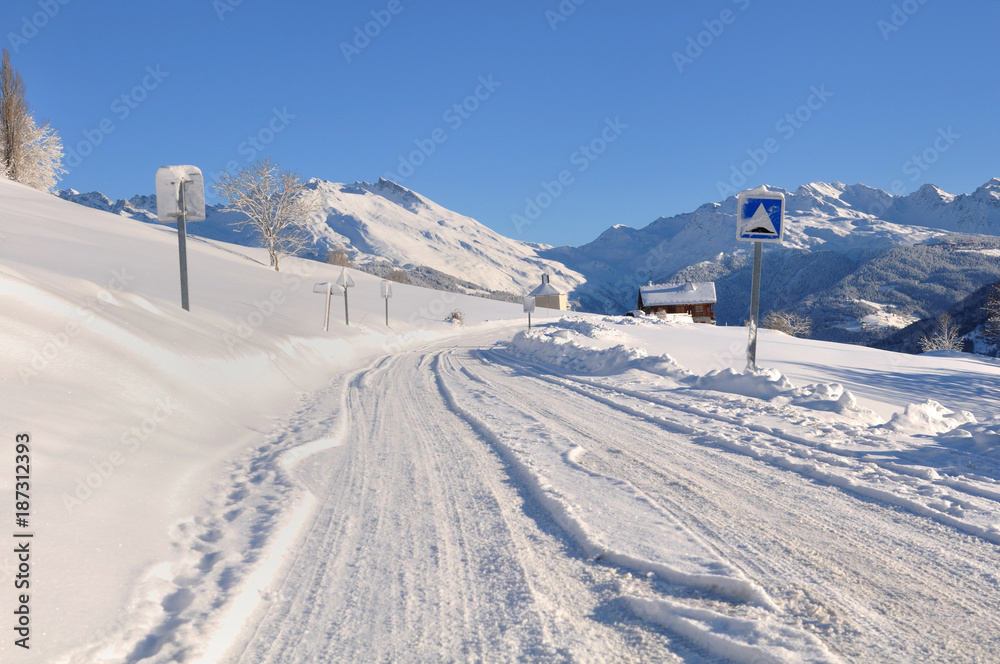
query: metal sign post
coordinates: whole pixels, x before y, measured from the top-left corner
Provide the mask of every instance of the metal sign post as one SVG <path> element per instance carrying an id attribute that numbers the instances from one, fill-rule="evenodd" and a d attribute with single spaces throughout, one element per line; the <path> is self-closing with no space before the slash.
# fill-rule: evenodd
<path id="1" fill-rule="evenodd" d="M 528 329 L 530 330 L 532 326 L 531 321 L 531 313 L 533 313 L 535 309 L 535 298 L 531 296 L 525 296 L 523 300 L 523 309 L 528 315 Z"/>
<path id="2" fill-rule="evenodd" d="M 386 314 L 385 318 L 387 328 L 389 325 L 389 300 L 392 296 L 392 283 L 384 279 L 381 283 L 381 295 L 385 300 L 385 312 Z"/>
<path id="3" fill-rule="evenodd" d="M 186 221 L 203 221 L 206 217 L 204 197 L 204 182 L 201 170 L 193 166 L 166 166 L 158 169 L 156 177 L 157 212 L 158 220 L 165 223 L 176 221 L 178 225 L 178 238 L 181 296 L 181 302 L 183 310 L 190 311 L 189 300 L 186 246 Z"/>
<path id="4" fill-rule="evenodd" d="M 348 288 L 356 286 L 356 283 L 348 273 L 346 267 L 342 271 L 342 272 L 335 285 L 342 287 L 345 301 L 345 324 L 349 326 Z"/>
<path id="5" fill-rule="evenodd" d="M 760 287 L 761 277 L 762 255 L 763 241 L 754 241 L 754 248 L 752 282 L 749 329 L 749 337 L 747 355 L 747 369 L 752 372 L 756 370 L 756 360 L 759 314 Z"/>
<path id="6" fill-rule="evenodd" d="M 331 301 L 333 292 L 333 284 L 328 282 L 314 284 L 313 293 L 327 294 L 324 323 L 324 331 L 329 331 L 329 321 L 331 305 Z"/>
<path id="7" fill-rule="evenodd" d="M 185 186 L 191 182 L 190 180 L 182 180 L 178 193 L 178 205 L 179 209 L 178 220 L 178 238 L 181 294 L 182 308 L 186 311 L 190 311 L 189 300 L 188 280 L 186 246 L 186 214 L 184 198 L 184 192 Z"/>
<path id="8" fill-rule="evenodd" d="M 781 243 L 783 239 L 785 203 L 784 196 L 781 192 L 773 192 L 764 187 L 743 192 L 738 196 L 737 207 L 737 234 L 739 241 L 754 241 L 754 249 L 749 328 L 747 355 L 747 371 L 756 371 L 756 364 L 762 258 L 763 242 Z"/>

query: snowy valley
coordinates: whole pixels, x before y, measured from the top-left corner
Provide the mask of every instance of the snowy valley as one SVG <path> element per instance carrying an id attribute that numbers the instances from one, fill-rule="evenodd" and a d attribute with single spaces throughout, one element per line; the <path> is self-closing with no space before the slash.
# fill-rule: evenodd
<path id="1" fill-rule="evenodd" d="M 77 205 L 0 180 L 0 288 L 4 289 L 2 430 L 31 436 L 32 651 L 15 650 L 13 631 L 0 635 L 0 660 L 74 664 L 105 662 L 506 661 L 833 662 L 988 661 L 1000 647 L 995 607 L 1000 601 L 1000 363 L 967 354 L 905 355 L 762 331 L 758 374 L 744 373 L 746 329 L 539 310 L 529 332 L 520 305 L 397 284 L 386 326 L 378 278 L 354 269 L 349 326 L 335 316 L 328 333 L 322 331 L 323 299 L 311 285 L 337 278 L 342 268 L 295 258 L 276 274 L 262 250 L 203 237 L 189 242 L 193 310 L 179 309 L 175 229 Z M 327 199 L 361 197 L 375 210 L 426 204 L 382 185 L 376 199 L 336 186 Z M 14 503 L 14 452 L 0 461 L 0 498 Z M 801 217 L 792 227 L 791 242 L 805 245 L 820 226 Z M 17 555 L 6 545 L 0 564 L 5 588 L 17 573 Z M 873 242 L 895 243 L 896 229 L 887 222 L 871 230 Z M 528 269 L 549 269 L 548 259 L 512 248 Z M 393 237 L 372 227 L 363 237 L 373 251 Z M 12 616 L 20 600 L 0 592 L 0 613 Z M 939 240 L 945 231 L 917 228 L 910 239 Z M 714 209 L 696 213 L 691 224 L 725 217 Z M 464 327 L 446 321 L 453 310 L 463 310 Z"/>
<path id="2" fill-rule="evenodd" d="M 528 0 L 517 2 L 91 2 L 7 0 L 0 7 L 0 399 L 0 664 L 1000 664 L 1000 133 L 990 84 L 1000 2 L 797 3 Z"/>

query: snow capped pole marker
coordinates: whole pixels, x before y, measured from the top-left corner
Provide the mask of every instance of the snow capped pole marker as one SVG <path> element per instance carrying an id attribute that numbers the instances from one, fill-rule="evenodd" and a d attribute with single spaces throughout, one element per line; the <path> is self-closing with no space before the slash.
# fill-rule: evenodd
<path id="1" fill-rule="evenodd" d="M 763 242 L 781 243 L 783 239 L 785 206 L 784 194 L 777 192 L 773 192 L 762 186 L 739 194 L 737 202 L 737 234 L 739 241 L 754 241 L 754 251 L 748 345 L 747 354 L 747 370 L 756 371 L 757 334 L 758 328 L 762 254 Z"/>
<path id="2" fill-rule="evenodd" d="M 205 207 L 204 180 L 201 170 L 194 166 L 165 166 L 158 169 L 156 177 L 157 216 L 159 222 L 168 223 L 178 222 L 178 238 L 182 308 L 190 312 L 188 286 L 186 246 L 186 221 L 203 221 L 206 217 Z"/>
<path id="3" fill-rule="evenodd" d="M 343 270 L 335 285 L 340 286 L 343 290 L 345 301 L 345 324 L 349 326 L 348 290 L 348 288 L 356 286 L 356 282 L 353 279 L 347 272 L 346 266 Z"/>
<path id="4" fill-rule="evenodd" d="M 333 291 L 333 284 L 329 282 L 322 282 L 314 285 L 313 292 L 315 293 L 326 294 L 327 298 L 326 303 L 325 314 L 324 331 L 329 331 L 329 321 L 331 302 Z"/>
<path id="5" fill-rule="evenodd" d="M 535 298 L 531 296 L 525 296 L 523 300 L 523 309 L 528 315 L 528 329 L 531 330 L 531 314 L 535 309 Z"/>
<path id="6" fill-rule="evenodd" d="M 381 295 L 385 300 L 386 322 L 386 326 L 389 327 L 389 300 L 392 296 L 392 283 L 384 279 L 381 283 Z"/>

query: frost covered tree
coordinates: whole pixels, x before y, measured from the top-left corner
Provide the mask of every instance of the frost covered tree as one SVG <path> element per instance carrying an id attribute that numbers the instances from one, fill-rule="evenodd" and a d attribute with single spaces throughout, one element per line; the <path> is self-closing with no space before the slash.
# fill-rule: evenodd
<path id="1" fill-rule="evenodd" d="M 808 337 L 811 333 L 811 328 L 812 322 L 808 317 L 789 312 L 771 311 L 764 318 L 762 322 L 763 327 L 780 331 L 791 336 L 795 336 Z"/>
<path id="2" fill-rule="evenodd" d="M 242 213 L 246 218 L 234 223 L 239 231 L 249 229 L 269 253 L 271 266 L 279 270 L 279 255 L 295 255 L 309 243 L 309 237 L 304 224 L 308 217 L 317 209 L 307 196 L 305 186 L 297 174 L 282 170 L 268 158 L 263 158 L 234 172 L 225 171 L 220 174 L 214 188 L 219 197 L 226 202 L 226 210 Z"/>
<path id="3" fill-rule="evenodd" d="M 64 153 L 61 140 L 56 132 L 47 121 L 40 126 L 36 125 L 33 117 L 29 116 L 26 123 L 21 161 L 17 177 L 18 182 L 42 191 L 51 191 L 60 179 L 60 175 L 67 172 L 62 166 Z"/>
<path id="4" fill-rule="evenodd" d="M 62 173 L 67 172 L 62 167 L 63 151 L 61 139 L 48 122 L 37 124 L 30 112 L 25 96 L 25 86 L 19 73 L 14 70 L 10 63 L 9 52 L 4 48 L 0 65 L 0 174 L 10 179 L 47 192 L 54 187 Z"/>
<path id="5" fill-rule="evenodd" d="M 928 335 L 922 335 L 919 341 L 920 346 L 923 352 L 927 352 L 939 350 L 962 350 L 963 346 L 963 341 L 958 332 L 958 328 L 952 321 L 951 316 L 947 313 L 943 313 L 937 319 L 935 329 Z"/>
<path id="6" fill-rule="evenodd" d="M 983 311 L 986 317 L 986 322 L 984 326 L 983 333 L 986 339 L 996 345 L 1000 346 L 1000 284 L 996 284 L 991 290 L 983 306 Z"/>

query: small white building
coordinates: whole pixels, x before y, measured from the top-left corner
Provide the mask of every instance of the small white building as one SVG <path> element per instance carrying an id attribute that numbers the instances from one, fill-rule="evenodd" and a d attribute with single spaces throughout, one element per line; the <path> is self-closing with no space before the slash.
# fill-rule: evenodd
<path id="1" fill-rule="evenodd" d="M 538 308 L 544 308 L 564 311 L 568 309 L 568 297 L 566 293 L 562 293 L 551 284 L 549 274 L 542 274 L 542 284 L 528 295 L 535 298 L 535 306 Z"/>
<path id="2" fill-rule="evenodd" d="M 646 286 L 639 287 L 638 308 L 647 314 L 662 317 L 670 315 L 690 315 L 696 323 L 715 324 L 714 307 L 717 301 L 714 282 L 688 282 L 681 284 L 655 284 L 651 282 Z"/>

